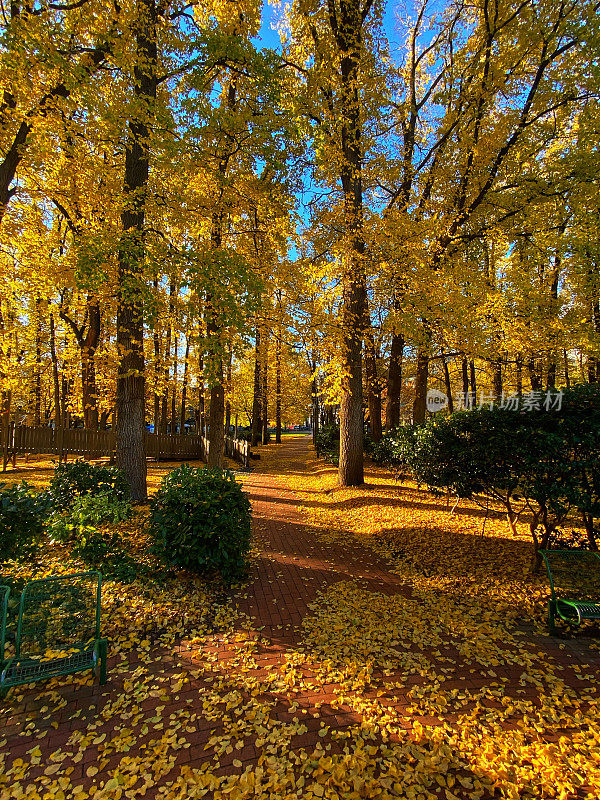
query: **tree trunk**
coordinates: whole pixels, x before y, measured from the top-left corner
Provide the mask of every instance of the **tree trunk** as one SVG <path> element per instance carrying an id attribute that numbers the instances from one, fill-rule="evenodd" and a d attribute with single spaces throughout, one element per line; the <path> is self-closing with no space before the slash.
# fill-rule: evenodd
<path id="1" fill-rule="evenodd" d="M 516 358 L 516 391 L 518 396 L 521 397 L 523 393 L 523 379 L 522 375 L 523 371 L 523 359 L 519 354 Z"/>
<path id="2" fill-rule="evenodd" d="M 208 361 L 208 372 L 210 383 L 209 441 L 210 445 L 208 462 L 210 466 L 221 467 L 224 453 L 225 417 L 225 393 L 223 359 L 221 354 L 226 340 L 226 333 L 222 319 L 222 308 L 218 307 L 219 298 L 207 294 L 206 301 L 206 328 L 209 345 L 206 356 Z M 220 150 L 217 168 L 218 184 L 219 193 L 211 217 L 211 249 L 217 251 L 221 250 L 226 209 L 224 202 L 225 184 L 229 162 L 232 152 L 231 135 L 225 134 L 226 146 Z M 236 108 L 237 85 L 235 76 L 232 76 L 227 87 L 227 93 L 224 103 L 228 112 L 233 113 Z"/>
<path id="3" fill-rule="evenodd" d="M 552 353 L 548 364 L 546 380 L 546 389 L 548 390 L 557 388 L 556 387 L 557 368 L 556 355 Z"/>
<path id="4" fill-rule="evenodd" d="M 251 436 L 251 445 L 256 446 L 261 440 L 261 421 L 260 419 L 261 409 L 261 329 L 260 324 L 257 317 L 256 325 L 255 342 L 255 353 L 253 395 L 252 415 Z"/>
<path id="5" fill-rule="evenodd" d="M 78 345 L 80 353 L 82 384 L 82 399 L 84 422 L 84 428 L 96 430 L 98 426 L 98 403 L 95 364 L 95 355 L 100 342 L 101 324 L 101 314 L 99 300 L 92 295 L 88 295 L 86 301 L 86 310 L 84 323 L 80 326 L 76 322 L 67 309 L 61 307 L 59 314 L 62 320 L 66 322 L 72 330 Z"/>
<path id="6" fill-rule="evenodd" d="M 477 386 L 476 379 L 475 364 L 474 360 L 471 360 L 469 365 L 470 375 L 470 383 L 473 400 L 473 403 L 476 404 L 477 400 Z"/>
<path id="7" fill-rule="evenodd" d="M 99 300 L 88 298 L 88 329 L 81 350 L 82 382 L 82 391 L 84 410 L 84 425 L 87 429 L 98 430 L 98 402 L 96 381 L 95 356 L 100 341 L 101 321 Z"/>
<path id="8" fill-rule="evenodd" d="M 530 358 L 527 364 L 530 379 L 531 389 L 533 391 L 542 391 L 542 378 L 540 374 L 534 358 Z"/>
<path id="9" fill-rule="evenodd" d="M 381 387 L 377 373 L 377 366 L 374 339 L 372 331 L 369 326 L 365 335 L 365 366 L 367 389 L 369 417 L 371 428 L 371 435 L 374 441 L 380 442 L 382 434 L 381 405 Z"/>
<path id="10" fill-rule="evenodd" d="M 147 494 L 144 440 L 145 426 L 145 385 L 143 301 L 143 281 L 145 210 L 149 173 L 149 149 L 150 123 L 153 113 L 157 87 L 156 72 L 157 57 L 156 28 L 157 17 L 154 0 L 139 0 L 136 39 L 136 53 L 133 91 L 135 104 L 129 123 L 125 153 L 124 206 L 121 216 L 122 234 L 119 249 L 117 321 L 117 345 L 119 357 L 116 398 L 116 465 L 125 472 L 131 488 L 131 496 L 134 501 L 145 501 Z"/>
<path id="11" fill-rule="evenodd" d="M 598 544 L 596 538 L 596 532 L 594 524 L 594 518 L 592 514 L 588 512 L 582 512 L 582 516 L 588 540 L 590 550 L 597 552 L 598 550 Z"/>
<path id="12" fill-rule="evenodd" d="M 169 301 L 167 327 L 165 339 L 164 378 L 164 387 L 161 402 L 161 433 L 166 434 L 168 429 L 168 397 L 170 385 L 170 372 L 171 350 L 172 335 L 175 310 L 175 302 L 176 286 L 174 280 L 171 279 L 169 290 Z"/>
<path id="13" fill-rule="evenodd" d="M 186 333 L 186 343 L 184 361 L 184 368 L 182 384 L 180 415 L 180 425 L 179 427 L 181 435 L 185 433 L 185 426 L 186 416 L 187 394 L 189 378 L 189 362 L 190 340 L 189 333 Z"/>
<path id="14" fill-rule="evenodd" d="M 2 394 L 2 428 L 3 438 L 2 445 L 3 449 L 2 460 L 2 472 L 6 472 L 9 459 L 9 444 L 10 426 L 12 391 L 10 390 L 4 390 Z"/>
<path id="15" fill-rule="evenodd" d="M 177 433 L 177 399 L 178 377 L 178 334 L 175 332 L 174 339 L 173 362 L 171 401 L 171 423 L 170 428 L 173 435 Z"/>
<path id="16" fill-rule="evenodd" d="M 462 381 L 463 391 L 463 395 L 465 399 L 465 403 L 469 392 L 469 383 L 468 364 L 468 360 L 466 356 L 463 356 L 461 363 Z"/>
<path id="17" fill-rule="evenodd" d="M 570 389 L 570 375 L 569 364 L 568 353 L 566 349 L 563 349 L 564 368 L 565 380 L 565 385 L 567 389 Z"/>
<path id="18" fill-rule="evenodd" d="M 427 388 L 429 373 L 429 340 L 419 345 L 417 352 L 416 377 L 415 380 L 415 396 L 413 406 L 413 424 L 422 424 L 425 422 L 426 412 Z"/>
<path id="19" fill-rule="evenodd" d="M 390 356 L 387 385 L 386 418 L 386 428 L 388 431 L 400 425 L 401 392 L 402 386 L 403 357 L 405 342 L 403 335 L 394 331 L 391 342 Z"/>
<path id="20" fill-rule="evenodd" d="M 281 444 L 281 431 L 282 427 L 281 412 L 281 360 L 282 338 L 282 331 L 281 324 L 279 324 L 276 345 L 276 398 L 275 421 L 275 440 L 277 444 Z"/>
<path id="21" fill-rule="evenodd" d="M 592 304 L 592 316 L 593 330 L 595 335 L 595 339 L 597 347 L 600 347 L 600 302 L 597 298 Z M 600 359 L 596 356 L 588 356 L 588 379 L 590 383 L 600 382 Z"/>
<path id="22" fill-rule="evenodd" d="M 5 326 L 1 303 L 3 298 L 0 298 L 0 430 L 2 433 L 2 471 L 5 472 L 8 463 L 9 441 L 10 412 L 11 408 L 12 392 L 8 384 L 8 373 L 11 354 L 11 344 L 6 342 L 8 338 Z"/>
<path id="23" fill-rule="evenodd" d="M 232 385 L 232 370 L 233 348 L 232 344 L 230 341 L 228 352 L 226 375 L 226 392 L 227 396 L 225 410 L 225 435 L 230 437 L 231 417 L 231 407 Z"/>
<path id="24" fill-rule="evenodd" d="M 208 466 L 221 468 L 224 452 L 224 419 L 225 397 L 223 362 L 220 352 L 220 337 L 222 332 L 213 303 L 213 297 L 207 293 L 205 306 L 207 339 L 208 343 L 207 357 L 208 365 L 208 378 L 210 389 L 210 401 L 208 431 L 209 447 Z"/>
<path id="25" fill-rule="evenodd" d="M 442 351 L 441 358 L 444 377 L 445 390 L 448 400 L 448 409 L 449 413 L 453 413 L 454 409 L 453 399 L 452 394 L 452 389 L 448 365 L 446 356 Z"/>
<path id="26" fill-rule="evenodd" d="M 263 356 L 262 381 L 261 403 L 262 435 L 262 445 L 268 444 L 268 362 L 269 340 L 269 330 L 265 324 L 263 339 Z"/>
<path id="27" fill-rule="evenodd" d="M 153 416 L 153 429 L 155 434 L 159 433 L 160 423 L 161 401 L 161 395 L 159 391 L 161 368 L 161 347 L 158 318 L 154 320 L 153 340 L 154 352 L 154 393 Z M 154 281 L 154 291 L 156 296 L 158 296 L 159 281 L 157 276 Z"/>
<path id="28" fill-rule="evenodd" d="M 334 3 L 329 3 L 329 21 L 338 49 L 340 64 L 339 114 L 341 142 L 341 179 L 344 201 L 343 224 L 347 249 L 342 258 L 342 315 L 340 429 L 340 453 L 338 473 L 339 484 L 343 486 L 361 485 L 364 481 L 363 462 L 362 345 L 366 300 L 366 282 L 364 268 L 365 241 L 363 228 L 362 143 L 361 98 L 359 92 L 362 45 L 362 29 L 369 11 L 367 6 L 364 14 L 360 0 L 350 0 L 340 5 L 338 14 Z"/>
<path id="29" fill-rule="evenodd" d="M 554 265 L 550 290 L 551 302 L 555 321 L 558 317 L 558 291 L 561 265 L 562 261 L 560 255 L 555 254 L 554 259 Z M 557 363 L 558 353 L 554 347 L 549 351 L 549 357 L 546 380 L 546 390 L 556 389 Z M 562 225 L 560 232 L 563 233 L 565 229 Z"/>
<path id="30" fill-rule="evenodd" d="M 495 398 L 499 400 L 502 397 L 503 391 L 502 360 L 497 360 L 493 366 L 493 377 L 492 381 L 493 391 Z"/>
<path id="31" fill-rule="evenodd" d="M 311 385 L 312 414 L 313 434 L 313 444 L 314 444 L 319 433 L 320 425 L 320 406 L 316 373 L 316 364 L 314 350 L 311 355 L 311 370 L 313 375 Z"/>
<path id="32" fill-rule="evenodd" d="M 42 343 L 41 310 L 42 300 L 38 297 L 35 301 L 35 356 L 33 378 L 34 412 L 34 425 L 39 427 L 41 424 L 42 383 Z"/>
<path id="33" fill-rule="evenodd" d="M 225 393 L 223 380 L 212 385 L 210 392 L 209 427 L 209 449 L 208 466 L 221 468 L 224 451 L 224 409 Z"/>
<path id="34" fill-rule="evenodd" d="M 61 427 L 61 408 L 60 385 L 60 379 L 58 365 L 58 360 L 56 351 L 55 328 L 54 315 L 50 311 L 49 319 L 50 341 L 50 351 L 52 367 L 55 414 L 55 428 Z"/>
<path id="35" fill-rule="evenodd" d="M 196 418 L 197 431 L 203 436 L 205 433 L 205 397 L 204 374 L 204 352 L 200 343 L 199 347 L 198 360 L 198 404 Z"/>

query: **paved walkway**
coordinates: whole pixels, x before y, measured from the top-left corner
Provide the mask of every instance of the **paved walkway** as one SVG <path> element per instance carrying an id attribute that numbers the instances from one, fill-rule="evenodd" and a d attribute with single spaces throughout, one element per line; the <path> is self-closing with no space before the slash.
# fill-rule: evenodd
<path id="1" fill-rule="evenodd" d="M 365 723 L 364 715 L 340 700 L 335 686 L 312 681 L 311 664 L 299 666 L 296 678 L 287 668 L 301 637 L 301 624 L 318 592 L 341 580 L 357 580 L 370 590 L 391 594 L 407 592 L 396 575 L 370 550 L 353 541 L 326 543 L 305 523 L 295 495 L 286 485 L 285 474 L 302 473 L 310 440 L 295 437 L 278 450 L 282 475 L 261 472 L 261 464 L 243 480 L 253 506 L 255 537 L 260 547 L 248 582 L 235 599 L 242 616 L 237 637 L 215 636 L 203 644 L 185 642 L 174 652 L 147 655 L 136 651 L 110 659 L 108 685 L 69 683 L 52 692 L 40 687 L 26 691 L 24 702 L 12 706 L 12 714 L 0 731 L 0 756 L 4 757 L 4 777 L 0 777 L 0 800 L 16 800 L 21 797 L 83 800 L 90 797 L 182 797 L 213 796 L 209 778 L 202 784 L 199 775 L 233 776 L 286 759 L 290 751 L 344 753 L 340 732 Z M 428 682 L 425 674 L 401 689 L 397 684 L 389 701 L 396 711 L 408 710 L 411 703 L 408 695 L 411 685 Z M 482 687 L 490 680 L 467 671 L 455 675 L 457 687 Z M 553 655 L 566 667 L 575 654 L 552 647 Z M 376 702 L 378 685 L 376 680 L 364 700 Z M 518 683 L 520 669 L 506 671 L 505 678 Z M 435 716 L 418 717 L 425 726 L 439 724 Z M 534 687 L 522 696 L 535 698 Z M 298 788 L 289 798 L 304 796 Z"/>
<path id="2" fill-rule="evenodd" d="M 281 475 L 260 473 L 260 462 L 257 470 L 244 479 L 244 486 L 252 502 L 255 533 L 260 543 L 260 555 L 253 564 L 250 583 L 239 602 L 240 609 L 249 615 L 263 631 L 264 636 L 272 641 L 292 645 L 298 642 L 300 634 L 299 625 L 318 592 L 341 580 L 355 580 L 373 591 L 392 593 L 401 590 L 401 583 L 396 575 L 389 571 L 386 564 L 371 550 L 351 540 L 329 544 L 306 524 L 297 499 Z M 284 443 L 277 455 L 277 464 L 283 474 L 301 474 L 311 445 L 309 436 L 295 438 Z"/>

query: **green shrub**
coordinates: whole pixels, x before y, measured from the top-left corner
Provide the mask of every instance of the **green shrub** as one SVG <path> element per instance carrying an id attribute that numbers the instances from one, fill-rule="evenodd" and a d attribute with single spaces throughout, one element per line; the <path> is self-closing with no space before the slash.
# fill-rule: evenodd
<path id="1" fill-rule="evenodd" d="M 318 431 L 314 442 L 317 455 L 332 463 L 339 463 L 340 441 L 340 430 L 338 425 L 330 424 L 321 427 Z"/>
<path id="2" fill-rule="evenodd" d="M 79 557 L 89 565 L 100 570 L 106 575 L 128 579 L 135 577 L 136 571 L 135 565 L 124 547 L 122 536 L 110 528 L 131 517 L 132 508 L 129 502 L 117 497 L 112 492 L 105 492 L 101 494 L 89 494 L 75 498 L 67 511 L 54 514 L 49 527 L 51 538 L 71 545 L 73 554 Z"/>
<path id="3" fill-rule="evenodd" d="M 75 462 L 58 464 L 55 469 L 53 477 L 50 483 L 50 491 L 55 508 L 62 509 L 68 508 L 76 497 L 92 494 L 102 494 L 113 493 L 118 500 L 127 500 L 130 495 L 130 487 L 123 473 L 117 467 L 93 465 L 83 460 L 76 460 Z"/>
<path id="4" fill-rule="evenodd" d="M 524 406 L 514 410 L 497 407 L 458 412 L 444 418 L 436 418 L 412 431 L 410 441 L 399 448 L 405 463 L 414 477 L 434 490 L 448 488 L 458 496 L 475 498 L 480 492 L 499 501 L 506 507 L 508 522 L 513 530 L 523 511 L 530 515 L 530 528 L 536 549 L 547 547 L 570 513 L 577 511 L 582 515 L 590 548 L 596 548 L 596 521 L 600 512 L 600 387 L 584 385 L 563 392 L 561 408 L 527 410 Z"/>
<path id="5" fill-rule="evenodd" d="M 413 450 L 415 437 L 418 430 L 418 426 L 407 425 L 398 427 L 384 433 L 380 441 L 376 442 L 367 437 L 365 449 L 375 463 L 395 468 L 397 473 L 401 474 L 407 471 L 408 459 Z"/>
<path id="6" fill-rule="evenodd" d="M 50 507 L 49 497 L 47 493 L 35 493 L 27 483 L 23 482 L 4 489 L 5 484 L 0 484 L 0 562 L 12 558 L 16 559 L 30 557 L 34 553 L 44 528 L 45 519 Z"/>
<path id="7" fill-rule="evenodd" d="M 105 492 L 100 494 L 92 494 L 80 496 L 75 498 L 67 511 L 54 515 L 50 525 L 50 531 L 54 539 L 63 542 L 79 542 L 84 540 L 89 534 L 100 526 L 115 525 L 131 517 L 132 508 L 128 501 L 116 497 L 111 493 Z"/>
<path id="8" fill-rule="evenodd" d="M 243 572 L 250 544 L 251 528 L 250 504 L 231 472 L 217 469 L 196 469 L 184 464 L 171 472 L 165 477 L 151 505 L 150 530 L 167 562 L 193 571 L 218 570 L 225 579 L 235 578 Z"/>

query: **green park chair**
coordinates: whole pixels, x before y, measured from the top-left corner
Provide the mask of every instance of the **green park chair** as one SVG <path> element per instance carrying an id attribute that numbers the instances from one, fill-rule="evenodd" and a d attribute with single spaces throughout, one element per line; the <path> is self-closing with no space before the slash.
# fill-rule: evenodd
<path id="1" fill-rule="evenodd" d="M 558 549 L 540 551 L 545 563 L 550 584 L 551 594 L 548 604 L 548 622 L 550 633 L 556 634 L 556 616 L 569 623 L 579 625 L 585 620 L 600 620 L 600 557 L 598 553 L 586 550 L 577 550 Z"/>
<path id="2" fill-rule="evenodd" d="M 91 669 L 95 671 L 99 668 L 100 684 L 106 683 L 107 640 L 102 638 L 100 632 L 101 573 L 93 571 L 31 581 L 23 588 L 20 598 L 14 643 L 8 643 L 12 653 L 7 654 L 7 623 L 9 590 L 4 587 L 0 588 L 0 610 L 2 617 L 0 632 L 0 692 L 4 693 L 10 687 Z"/>

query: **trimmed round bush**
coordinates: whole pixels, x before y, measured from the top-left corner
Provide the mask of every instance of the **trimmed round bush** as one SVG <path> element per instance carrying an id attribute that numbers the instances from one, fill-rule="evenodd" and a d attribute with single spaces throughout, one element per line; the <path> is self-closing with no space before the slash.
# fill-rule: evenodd
<path id="1" fill-rule="evenodd" d="M 238 577 L 243 573 L 250 545 L 251 529 L 250 503 L 230 471 L 212 468 L 198 469 L 185 464 L 171 472 L 165 477 L 151 505 L 150 520 L 150 530 L 168 563 L 196 572 L 218 570 L 226 581 Z"/>
<path id="2" fill-rule="evenodd" d="M 56 466 L 49 488 L 54 507 L 58 509 L 68 509 L 75 498 L 91 494 L 111 494 L 118 500 L 128 500 L 130 496 L 130 487 L 122 471 L 112 466 L 93 465 L 83 460 L 77 460 L 70 463 L 61 463 Z"/>
<path id="3" fill-rule="evenodd" d="M 50 505 L 47 493 L 34 493 L 26 482 L 5 488 L 5 484 L 0 484 L 0 562 L 10 559 L 16 559 L 30 557 L 35 551 L 39 540 L 43 532 L 46 517 Z"/>

